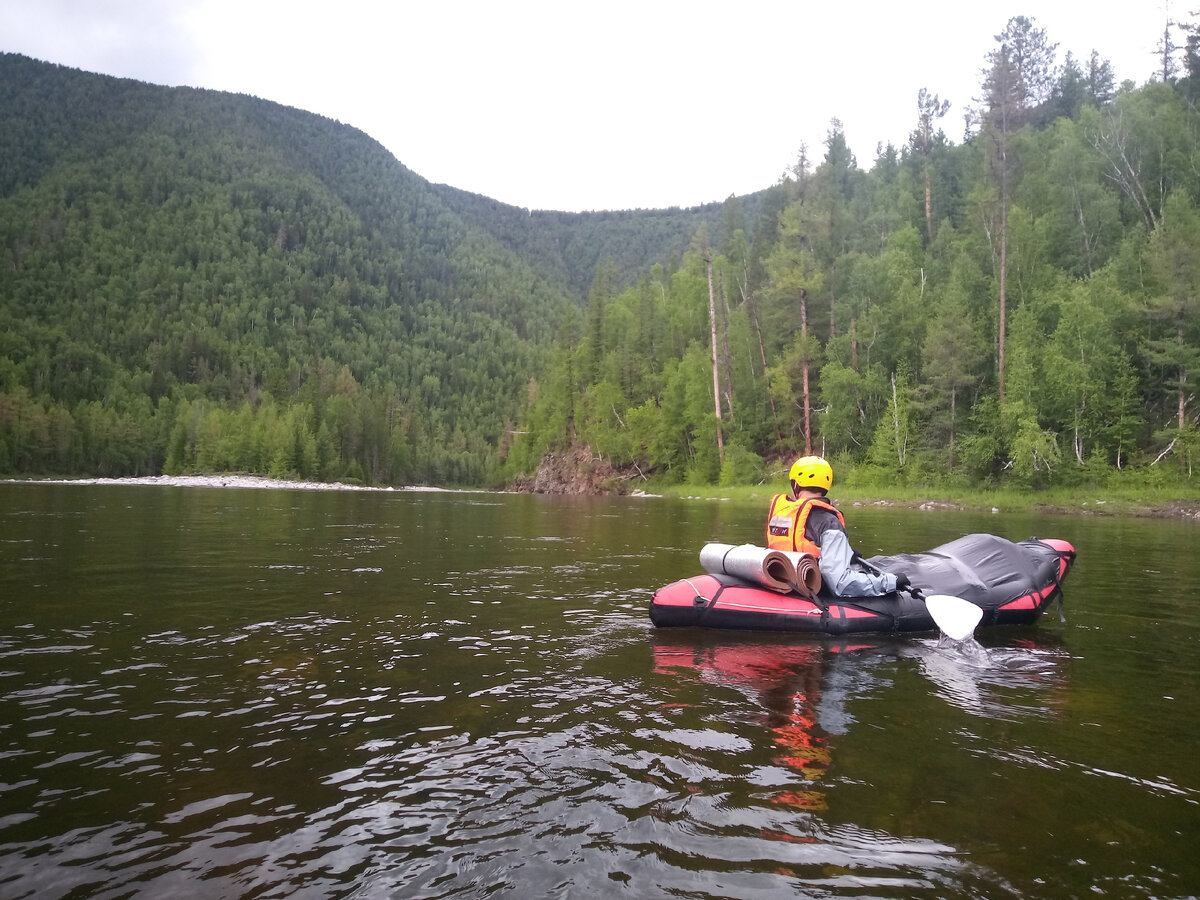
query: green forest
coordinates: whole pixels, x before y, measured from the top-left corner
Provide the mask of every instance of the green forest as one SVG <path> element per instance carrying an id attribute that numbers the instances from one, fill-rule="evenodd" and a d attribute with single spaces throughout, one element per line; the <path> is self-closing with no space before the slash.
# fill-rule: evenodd
<path id="1" fill-rule="evenodd" d="M 153 85 L 85 73 L 10 54 L 0 56 L 0 393 L 0 474 L 113 476 L 237 471 L 351 483 L 467 485 L 495 484 L 507 442 L 521 416 L 531 379 L 544 370 L 560 325 L 585 292 L 601 255 L 636 271 L 662 259 L 680 259 L 696 229 L 719 214 L 719 205 L 707 210 L 586 214 L 532 213 L 424 181 L 361 131 L 328 119 L 246 96 Z"/>
<path id="2" fill-rule="evenodd" d="M 1111 65 L 1095 51 L 1086 62 L 1057 58 L 1057 45 L 1032 19 L 1012 18 L 982 61 L 979 107 L 964 113 L 970 135 L 956 146 L 946 136 L 947 104 L 924 89 L 914 99 L 912 129 L 906 145 L 882 147 L 868 172 L 858 166 L 839 123 L 831 123 L 820 159 L 803 149 L 789 175 L 761 195 L 753 223 L 731 199 L 717 228 L 698 231 L 679 267 L 654 266 L 620 289 L 616 273 L 600 270 L 569 338 L 559 342 L 525 418 L 526 430 L 508 453 L 511 472 L 529 471 L 547 449 L 578 441 L 628 474 L 692 484 L 742 485 L 779 474 L 798 451 L 824 454 L 840 473 L 863 484 L 1038 487 L 1102 484 L 1116 473 L 1135 473 L 1158 484 L 1190 480 L 1199 445 L 1194 395 L 1200 368 L 1200 71 L 1195 30 L 1183 30 L 1179 54 L 1163 53 L 1162 75 L 1141 86 L 1114 83 Z"/>
<path id="3" fill-rule="evenodd" d="M 1200 445 L 1195 395 L 1200 359 L 1200 43 L 1191 24 L 1164 35 L 1159 73 L 1144 84 L 1118 83 L 1102 54 L 1066 58 L 1033 19 L 1014 17 L 981 53 L 977 107 L 951 111 L 930 87 L 913 98 L 911 134 L 861 169 L 835 119 L 821 149 L 801 147 L 786 176 L 757 194 L 702 208 L 577 214 L 524 210 L 423 180 L 356 128 L 255 98 L 96 76 L 12 55 L 0 56 L 0 441 L 0 474 L 117 475 L 235 471 L 353 483 L 503 486 L 526 483 L 548 457 L 584 458 L 607 467 L 614 489 L 670 484 L 755 484 L 802 451 L 826 454 L 844 480 L 876 485 L 1052 487 L 1136 477 L 1157 484 L 1190 484 Z"/>

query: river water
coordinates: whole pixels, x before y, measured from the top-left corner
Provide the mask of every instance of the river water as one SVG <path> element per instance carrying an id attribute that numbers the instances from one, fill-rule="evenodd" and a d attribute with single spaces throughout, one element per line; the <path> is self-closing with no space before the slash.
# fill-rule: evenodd
<path id="1" fill-rule="evenodd" d="M 924 549 L 971 531 L 1067 538 L 1080 553 L 1066 584 L 1065 625 L 1054 610 L 1033 626 L 979 631 L 987 656 L 960 654 L 927 635 L 842 641 L 652 627 L 646 607 L 654 587 L 697 572 L 702 543 L 759 541 L 764 510 L 730 503 L 642 498 L 575 499 L 466 493 L 289 491 L 157 487 L 0 484 L 0 897 L 574 897 L 1186 898 L 1200 894 L 1200 769 L 1200 525 L 1189 522 L 849 508 L 851 540 L 867 555 Z"/>

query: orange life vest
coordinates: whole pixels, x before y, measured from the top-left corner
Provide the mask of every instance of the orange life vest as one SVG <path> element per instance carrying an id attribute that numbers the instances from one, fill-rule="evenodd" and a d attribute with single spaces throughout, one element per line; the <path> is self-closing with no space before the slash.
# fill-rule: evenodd
<path id="1" fill-rule="evenodd" d="M 808 518 L 814 508 L 826 509 L 835 515 L 844 528 L 844 518 L 838 509 L 825 499 L 809 497 L 794 499 L 786 494 L 778 494 L 771 500 L 766 532 L 767 547 L 774 550 L 795 551 L 811 554 L 815 559 L 820 557 L 820 547 L 806 537 L 805 530 Z"/>

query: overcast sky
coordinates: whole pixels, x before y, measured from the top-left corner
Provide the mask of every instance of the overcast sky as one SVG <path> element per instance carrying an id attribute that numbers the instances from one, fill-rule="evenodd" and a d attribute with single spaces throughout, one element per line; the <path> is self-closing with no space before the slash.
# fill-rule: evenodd
<path id="1" fill-rule="evenodd" d="M 0 49 L 92 71 L 168 85 L 188 85 L 249 94 L 325 115 L 364 130 L 419 175 L 525 208 L 569 210 L 687 207 L 768 188 L 797 158 L 801 144 L 819 161 L 832 117 L 839 118 L 861 168 L 870 169 L 880 143 L 904 144 L 916 121 L 916 99 L 922 86 L 953 104 L 942 125 L 954 143 L 962 142 L 964 111 L 979 94 L 980 70 L 1010 16 L 1028 15 L 1060 49 L 1085 62 L 1093 49 L 1112 63 L 1117 80 L 1143 84 L 1153 75 L 1167 16 L 1187 17 L 1184 0 L 1131 0 L 1109 11 L 1092 0 L 1009 0 L 1008 4 L 938 0 L 914 4 L 861 0 L 854 3 L 615 0 L 592 4 L 522 0 L 504 2 L 325 0 L 0 0 Z"/>

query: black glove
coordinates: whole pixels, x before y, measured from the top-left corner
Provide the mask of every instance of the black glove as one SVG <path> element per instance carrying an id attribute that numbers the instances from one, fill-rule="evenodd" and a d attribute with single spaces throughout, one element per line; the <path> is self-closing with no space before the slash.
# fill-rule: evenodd
<path id="1" fill-rule="evenodd" d="M 896 590 L 899 591 L 911 592 L 912 588 L 912 583 L 909 577 L 905 574 L 897 574 L 896 579 Z"/>

